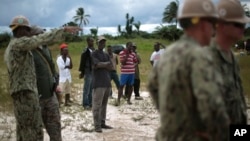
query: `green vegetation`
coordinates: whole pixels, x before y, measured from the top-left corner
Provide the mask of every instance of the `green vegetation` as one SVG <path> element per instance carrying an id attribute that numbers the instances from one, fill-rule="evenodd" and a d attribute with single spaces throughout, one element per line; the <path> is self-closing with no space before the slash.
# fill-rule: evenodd
<path id="1" fill-rule="evenodd" d="M 142 90 L 146 90 L 145 86 L 146 86 L 148 76 L 151 69 L 152 68 L 149 61 L 150 56 L 153 51 L 153 44 L 156 42 L 160 42 L 168 46 L 169 42 L 165 40 L 159 40 L 149 39 L 147 40 L 140 38 L 137 39 L 133 39 L 129 40 L 127 39 L 113 40 L 107 40 L 107 45 L 118 44 L 126 44 L 127 41 L 131 41 L 136 43 L 138 48 L 138 52 L 140 55 L 142 59 L 142 63 L 139 65 L 141 74 L 141 84 Z M 78 70 L 79 65 L 80 61 L 80 56 L 82 51 L 86 46 L 86 42 L 85 41 L 81 42 L 69 43 L 69 52 L 72 58 L 73 62 L 73 68 L 71 72 L 72 73 L 73 83 L 83 83 L 83 80 L 78 78 L 79 73 Z M 6 83 L 8 79 L 7 76 L 7 71 L 6 66 L 3 60 L 4 59 L 0 59 L 0 66 L 1 64 L 0 73 L 0 82 L 2 86 L 1 88 L 0 86 L 0 107 L 2 106 L 6 107 L 5 104 L 10 103 L 11 103 L 11 100 L 9 95 L 7 91 L 6 90 L 7 83 Z M 55 62 L 59 52 L 59 44 L 55 44 L 50 46 L 54 60 Z M 0 48 L 0 56 L 2 56 L 3 58 L 4 50 L 6 50 L 2 48 L 1 50 Z M 116 69 L 120 70 L 118 65 Z"/>
<path id="2" fill-rule="evenodd" d="M 244 91 L 244 93 L 248 96 L 246 97 L 250 98 L 250 86 L 249 88 L 250 84 L 250 63 L 249 59 L 250 61 L 250 56 L 239 56 L 238 59 L 239 57 L 239 62 L 241 71 L 241 75 Z"/>
<path id="3" fill-rule="evenodd" d="M 6 68 L 3 59 L 4 49 L 0 49 L 0 55 L 2 58 L 0 60 L 0 67 L 1 65 L 0 70 L 0 112 L 6 112 L 10 111 L 11 108 L 12 110 L 12 101 L 10 95 L 8 93 L 8 78 Z"/>
<path id="4" fill-rule="evenodd" d="M 170 42 L 166 40 L 158 39 L 159 40 L 153 39 L 142 39 L 144 38 L 130 39 L 130 40 L 123 38 L 125 39 L 108 39 L 107 41 L 107 45 L 118 44 L 124 44 L 128 41 L 131 41 L 137 44 L 138 49 L 137 49 L 142 59 L 142 63 L 139 65 L 140 69 L 141 83 L 141 90 L 146 90 L 146 87 L 148 76 L 152 68 L 149 62 L 149 60 L 150 56 L 153 51 L 153 44 L 156 42 L 160 42 L 166 45 L 170 44 Z M 73 68 L 71 72 L 72 73 L 73 83 L 83 83 L 83 80 L 78 78 L 79 73 L 78 70 L 79 65 L 80 61 L 80 57 L 82 50 L 86 47 L 86 43 L 84 40 L 83 42 L 79 42 L 69 43 L 69 51 L 73 61 Z M 3 59 L 0 59 L 0 66 L 1 64 L 0 73 L 0 81 L 1 85 L 0 90 L 0 107 L 11 107 L 11 99 L 6 89 L 8 80 L 7 75 L 6 65 L 4 63 Z M 250 82 L 250 56 L 238 56 L 238 58 L 241 70 L 241 74 L 243 85 L 244 91 L 246 95 L 250 96 L 250 86 L 249 88 Z M 55 62 L 59 52 L 59 44 L 55 44 L 50 46 L 54 60 Z M 4 48 L 0 49 L 0 56 L 3 56 L 4 52 Z M 118 71 L 120 70 L 118 65 L 117 67 Z"/>

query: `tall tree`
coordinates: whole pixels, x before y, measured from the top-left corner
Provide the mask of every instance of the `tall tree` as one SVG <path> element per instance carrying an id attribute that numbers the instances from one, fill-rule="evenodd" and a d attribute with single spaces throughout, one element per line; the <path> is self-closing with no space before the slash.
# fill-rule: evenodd
<path id="1" fill-rule="evenodd" d="M 243 4 L 242 6 L 244 9 L 246 16 L 250 17 L 250 8 L 246 5 L 248 4 Z"/>
<path id="2" fill-rule="evenodd" d="M 179 5 L 179 0 L 175 0 L 175 1 L 170 2 L 170 4 L 166 6 L 166 8 L 164 9 L 162 21 L 164 24 L 164 22 L 171 23 L 175 22 L 176 28 L 177 26 L 177 13 Z"/>
<path id="3" fill-rule="evenodd" d="M 93 35 L 95 39 L 96 38 L 98 33 L 98 27 L 96 28 L 91 28 L 90 30 L 92 37 Z"/>
<path id="4" fill-rule="evenodd" d="M 133 15 L 130 19 L 128 12 L 126 15 L 126 28 L 125 26 L 126 33 L 130 36 L 132 34 L 132 30 L 134 19 Z"/>
<path id="5" fill-rule="evenodd" d="M 122 32 L 121 25 L 118 25 L 117 30 L 119 35 L 121 35 Z"/>
<path id="6" fill-rule="evenodd" d="M 86 26 L 89 22 L 88 18 L 91 16 L 89 14 L 85 14 L 84 8 L 81 7 L 76 10 L 76 14 L 73 18 L 75 22 L 78 22 L 79 20 L 79 22 L 78 26 L 81 27 L 82 27 L 82 23 L 83 24 Z M 82 33 L 80 34 L 83 34 L 83 30 Z"/>
<path id="7" fill-rule="evenodd" d="M 140 34 L 140 30 L 141 22 L 139 20 L 137 23 L 133 23 L 134 27 L 135 26 L 137 34 L 139 35 Z"/>
<path id="8" fill-rule="evenodd" d="M 78 24 L 72 21 L 69 22 L 63 25 L 64 26 L 78 26 Z"/>

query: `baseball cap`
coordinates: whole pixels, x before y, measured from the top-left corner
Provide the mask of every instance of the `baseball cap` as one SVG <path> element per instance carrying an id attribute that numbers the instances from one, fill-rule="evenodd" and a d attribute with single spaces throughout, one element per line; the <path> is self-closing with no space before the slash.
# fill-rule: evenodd
<path id="1" fill-rule="evenodd" d="M 60 49 L 63 49 L 68 47 L 68 45 L 64 43 L 63 42 L 60 46 Z"/>
<path id="2" fill-rule="evenodd" d="M 98 42 L 102 41 L 100 40 L 105 40 L 106 42 L 106 38 L 103 36 L 99 36 L 98 38 Z"/>

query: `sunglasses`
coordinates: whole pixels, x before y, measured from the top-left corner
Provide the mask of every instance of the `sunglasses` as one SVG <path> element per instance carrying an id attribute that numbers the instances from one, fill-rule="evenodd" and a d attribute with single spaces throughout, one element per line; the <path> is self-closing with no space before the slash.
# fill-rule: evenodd
<path id="1" fill-rule="evenodd" d="M 217 20 L 213 18 L 203 18 L 203 20 L 209 22 L 215 29 L 217 21 Z"/>
<path id="2" fill-rule="evenodd" d="M 241 23 L 233 22 L 226 22 L 226 24 L 228 24 L 232 25 L 237 28 L 244 29 L 245 28 L 245 24 Z"/>

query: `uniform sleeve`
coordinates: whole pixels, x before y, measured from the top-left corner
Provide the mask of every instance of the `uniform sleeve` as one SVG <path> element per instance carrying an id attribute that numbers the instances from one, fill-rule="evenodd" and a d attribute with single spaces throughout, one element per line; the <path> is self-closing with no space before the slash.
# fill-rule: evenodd
<path id="1" fill-rule="evenodd" d="M 62 40 L 63 29 L 58 29 L 60 30 L 53 30 L 52 32 L 48 32 L 43 34 L 39 34 L 38 36 L 26 37 L 16 38 L 13 43 L 13 50 L 31 50 L 37 47 L 42 44 L 49 44 L 53 42 Z"/>
<path id="2" fill-rule="evenodd" d="M 214 68 L 213 61 L 211 57 L 210 59 L 205 52 L 198 52 L 196 57 L 192 59 L 191 66 L 191 79 L 197 106 L 197 111 L 198 111 L 202 121 L 204 122 L 207 130 L 208 128 L 208 133 L 213 134 L 217 134 L 216 136 L 221 138 L 221 139 L 218 140 L 224 140 L 222 139 L 227 137 L 228 130 L 229 124 L 229 118 L 226 112 L 226 109 L 221 95 L 222 91 L 220 89 L 222 85 L 222 80 L 221 75 L 218 74 Z"/>

